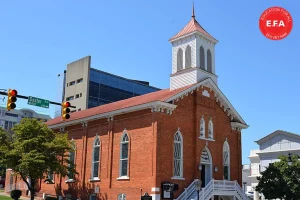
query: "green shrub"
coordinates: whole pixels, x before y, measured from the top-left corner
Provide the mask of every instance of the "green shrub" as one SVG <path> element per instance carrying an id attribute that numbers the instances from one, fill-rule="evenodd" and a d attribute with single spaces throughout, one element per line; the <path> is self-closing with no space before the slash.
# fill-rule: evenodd
<path id="1" fill-rule="evenodd" d="M 21 197 L 22 193 L 22 191 L 20 190 L 12 190 L 10 194 L 11 198 L 15 200 L 17 200 Z"/>

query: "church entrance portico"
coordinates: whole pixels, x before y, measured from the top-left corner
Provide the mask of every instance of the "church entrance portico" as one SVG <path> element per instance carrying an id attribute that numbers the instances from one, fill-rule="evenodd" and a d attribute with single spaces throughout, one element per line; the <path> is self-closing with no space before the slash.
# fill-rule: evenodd
<path id="1" fill-rule="evenodd" d="M 200 169 L 200 179 L 202 182 L 202 187 L 205 187 L 212 179 L 212 159 L 211 154 L 208 148 L 206 147 L 202 150 L 201 154 L 200 159 L 199 171 Z"/>

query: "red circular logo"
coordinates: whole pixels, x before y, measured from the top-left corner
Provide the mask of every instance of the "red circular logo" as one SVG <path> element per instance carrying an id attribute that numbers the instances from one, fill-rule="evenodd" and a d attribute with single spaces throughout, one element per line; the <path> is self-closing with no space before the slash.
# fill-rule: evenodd
<path id="1" fill-rule="evenodd" d="M 264 11 L 260 17 L 259 24 L 260 29 L 263 35 L 268 38 L 272 40 L 280 40 L 288 36 L 290 33 L 292 29 L 293 23 L 292 18 L 289 12 L 283 8 L 279 7 L 270 7 Z"/>

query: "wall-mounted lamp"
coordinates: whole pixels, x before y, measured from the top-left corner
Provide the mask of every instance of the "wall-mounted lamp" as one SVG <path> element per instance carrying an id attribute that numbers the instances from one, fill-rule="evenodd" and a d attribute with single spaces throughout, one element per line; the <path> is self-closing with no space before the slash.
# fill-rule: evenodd
<path id="1" fill-rule="evenodd" d="M 216 165 L 214 168 L 214 172 L 218 172 L 218 167 Z"/>
<path id="2" fill-rule="evenodd" d="M 202 165 L 200 163 L 199 168 L 200 172 L 202 169 Z"/>

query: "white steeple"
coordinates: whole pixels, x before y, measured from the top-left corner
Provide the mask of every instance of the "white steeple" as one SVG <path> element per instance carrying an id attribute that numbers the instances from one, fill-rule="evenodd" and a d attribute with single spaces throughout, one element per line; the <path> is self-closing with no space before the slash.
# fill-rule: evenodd
<path id="1" fill-rule="evenodd" d="M 215 74 L 215 45 L 218 41 L 202 28 L 195 18 L 194 11 L 194 6 L 193 4 L 192 14 L 192 18 L 186 26 L 179 32 L 169 40 L 172 45 L 172 73 L 170 76 L 170 88 L 171 90 L 179 88 L 196 83 L 207 78 L 211 78 L 217 85 L 217 77 Z"/>

